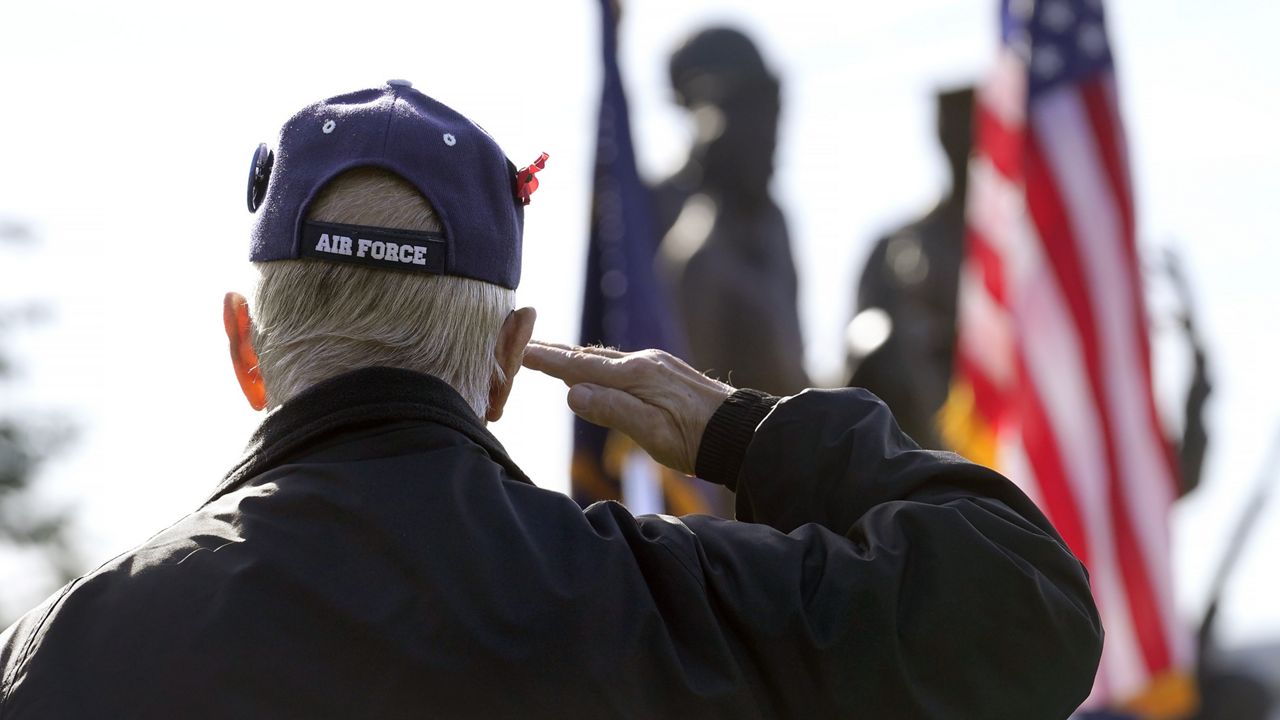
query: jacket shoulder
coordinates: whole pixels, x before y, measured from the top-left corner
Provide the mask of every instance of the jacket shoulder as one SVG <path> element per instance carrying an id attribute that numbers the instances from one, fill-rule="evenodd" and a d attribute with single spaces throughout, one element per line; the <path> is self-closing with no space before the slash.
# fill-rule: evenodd
<path id="1" fill-rule="evenodd" d="M 4 713 L 12 690 L 22 682 L 28 661 L 44 633 L 52 616 L 79 580 L 66 585 L 39 605 L 26 613 L 0 635 L 0 717 Z"/>

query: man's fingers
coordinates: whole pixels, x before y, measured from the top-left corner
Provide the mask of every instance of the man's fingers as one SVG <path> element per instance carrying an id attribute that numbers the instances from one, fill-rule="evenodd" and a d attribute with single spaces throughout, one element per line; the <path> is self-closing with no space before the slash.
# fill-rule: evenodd
<path id="1" fill-rule="evenodd" d="M 526 346 L 522 362 L 525 367 L 551 375 L 571 384 L 588 380 L 584 377 L 579 377 L 585 372 L 591 372 L 589 367 L 603 362 L 606 358 L 581 353 L 576 347 L 558 344 L 531 342 Z"/>
<path id="2" fill-rule="evenodd" d="M 585 383 L 572 386 L 568 394 L 568 403 L 573 412 L 589 422 L 621 431 L 642 443 L 645 439 L 642 435 L 645 428 L 655 425 L 658 410 L 626 392 L 593 384 Z"/>
<path id="3" fill-rule="evenodd" d="M 558 378 L 573 386 L 583 382 L 614 386 L 624 383 L 629 371 L 619 362 L 626 354 L 600 349 L 594 353 L 584 348 L 546 343 L 530 343 L 525 350 L 523 362 L 524 366 Z"/>
<path id="4" fill-rule="evenodd" d="M 549 347 L 567 351 L 572 351 L 612 358 L 619 358 L 623 357 L 628 353 L 612 348 L 591 345 L 582 346 L 535 340 L 531 340 L 529 345 Z"/>
<path id="5" fill-rule="evenodd" d="M 693 472 L 694 460 L 703 430 L 714 411 L 733 391 L 732 387 L 706 377 L 665 352 L 654 350 L 625 353 L 605 348 L 587 348 L 544 342 L 530 342 L 526 348 L 523 360 L 525 366 L 560 379 L 570 386 L 567 403 L 577 415 L 590 422 L 617 430 L 628 435 L 657 461 L 683 472 Z"/>

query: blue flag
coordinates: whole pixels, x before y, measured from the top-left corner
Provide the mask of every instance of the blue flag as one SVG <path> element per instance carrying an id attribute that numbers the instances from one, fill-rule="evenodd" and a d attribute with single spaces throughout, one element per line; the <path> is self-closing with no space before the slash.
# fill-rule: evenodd
<path id="1" fill-rule="evenodd" d="M 650 194 L 638 175 L 627 105 L 617 58 L 617 18 L 611 0 L 601 0 L 602 16 L 604 77 L 599 117 L 589 243 L 583 300 L 580 343 L 602 345 L 625 350 L 656 348 L 680 354 L 679 335 L 669 301 L 655 273 L 654 262 L 658 244 Z M 582 506 L 604 499 L 622 499 L 624 467 L 649 476 L 653 497 L 662 507 L 632 508 L 641 511 L 695 512 L 707 510 L 698 490 L 683 477 L 673 477 L 648 461 L 648 468 L 632 461 L 638 450 L 623 437 L 575 417 L 571 493 Z"/>

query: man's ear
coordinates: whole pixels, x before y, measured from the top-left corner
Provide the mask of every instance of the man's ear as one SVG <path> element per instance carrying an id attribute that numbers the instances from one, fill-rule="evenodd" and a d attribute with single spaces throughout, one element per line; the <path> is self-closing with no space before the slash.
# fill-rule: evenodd
<path id="1" fill-rule="evenodd" d="M 521 367 L 524 351 L 531 338 L 537 314 L 533 308 L 526 307 L 511 312 L 505 320 L 499 332 L 497 344 L 495 348 L 495 359 L 505 375 L 505 382 L 495 373 L 491 379 L 488 406 L 484 418 L 489 421 L 496 421 L 500 419 L 516 375 Z"/>
<path id="2" fill-rule="evenodd" d="M 228 339 L 231 359 L 235 376 L 249 404 L 256 410 L 262 410 L 266 405 L 266 389 L 259 372 L 258 358 L 251 339 L 251 322 L 248 311 L 248 305 L 244 296 L 234 292 L 228 292 L 224 298 L 224 326 Z"/>

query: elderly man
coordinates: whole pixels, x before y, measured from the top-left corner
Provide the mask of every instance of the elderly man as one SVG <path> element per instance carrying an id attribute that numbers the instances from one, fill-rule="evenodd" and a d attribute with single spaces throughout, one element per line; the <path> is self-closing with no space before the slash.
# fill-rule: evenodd
<path id="1" fill-rule="evenodd" d="M 225 323 L 235 375 L 251 406 L 270 410 L 241 460 L 201 507 L 138 548 L 71 583 L 0 636 L 1 718 L 374 717 L 695 717 L 1062 718 L 1090 691 L 1102 636 L 1083 570 L 1036 508 L 1000 475 L 951 455 L 922 451 L 899 432 L 888 409 L 864 390 L 809 391 L 783 399 L 710 380 L 669 355 L 530 343 L 534 312 L 514 308 L 524 210 L 539 164 L 517 172 L 491 138 L 465 118 L 400 81 L 308 105 L 284 126 L 276 153 L 259 148 L 250 178 L 249 203 L 259 213 L 250 251 L 262 274 L 252 308 L 236 293 L 225 298 Z M 567 496 L 535 487 L 484 426 L 500 417 L 521 363 L 567 382 L 569 406 L 584 418 L 626 432 L 662 463 L 736 489 L 738 522 L 705 517 L 634 516 L 615 502 L 580 510 Z"/>

